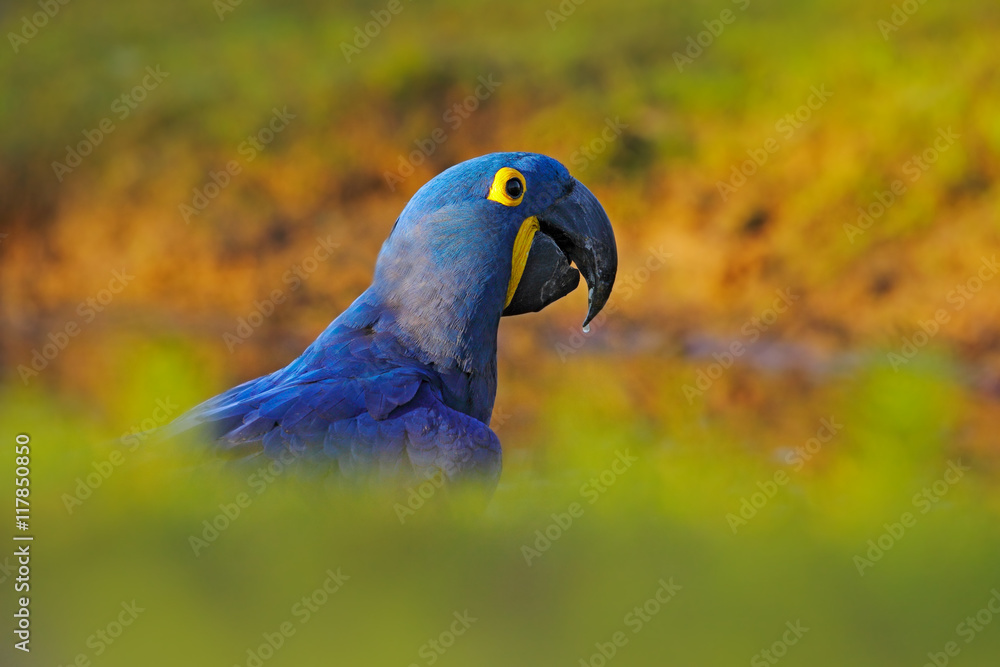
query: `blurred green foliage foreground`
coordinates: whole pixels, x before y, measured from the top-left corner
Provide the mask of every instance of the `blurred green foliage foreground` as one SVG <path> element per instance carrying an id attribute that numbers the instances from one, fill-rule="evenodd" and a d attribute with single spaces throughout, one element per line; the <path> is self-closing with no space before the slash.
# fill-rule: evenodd
<path id="1" fill-rule="evenodd" d="M 493 3 L 151 2 L 65 3 L 32 30 L 38 3 L 6 3 L 0 11 L 7 49 L 0 61 L 0 438 L 0 498 L 13 498 L 15 434 L 32 437 L 32 655 L 15 653 L 5 629 L 0 665 L 732 665 L 995 665 L 1000 651 L 1000 446 L 1000 281 L 996 280 L 1000 160 L 1000 7 L 994 2 L 609 2 Z M 286 364 L 367 285 L 379 245 L 415 188 L 446 166 L 484 152 L 522 149 L 557 157 L 600 197 L 615 224 L 622 263 L 608 312 L 582 335 L 583 290 L 540 313 L 502 322 L 495 427 L 505 447 L 505 476 L 486 513 L 441 508 L 436 486 L 355 498 L 276 469 L 229 471 L 197 464 L 141 435 L 211 394 Z M 6 546 L 0 556 L 4 627 L 11 628 L 15 560 Z"/>
<path id="2" fill-rule="evenodd" d="M 139 438 L 88 447 L 100 435 L 89 413 L 28 398 L 5 401 L 0 420 L 32 432 L 34 659 L 4 664 L 175 665 L 539 665 L 768 664 L 839 665 L 920 665 L 949 646 L 960 648 L 961 665 L 991 665 L 1000 647 L 997 556 L 1000 552 L 993 481 L 967 456 L 946 453 L 947 423 L 956 417 L 934 379 L 882 370 L 828 398 L 830 410 L 778 460 L 764 460 L 735 435 L 688 414 L 663 425 L 623 420 L 620 405 L 609 406 L 598 365 L 565 370 L 566 387 L 540 399 L 551 418 L 539 425 L 538 440 L 548 442 L 543 460 L 532 462 L 514 451 L 506 460 L 505 476 L 487 512 L 465 512 L 460 498 L 442 508 L 443 491 L 431 482 L 393 494 L 346 495 L 273 464 L 232 471 L 196 464 Z M 165 350 L 153 364 L 133 368 L 141 381 L 121 402 L 147 405 L 159 415 L 172 404 L 148 389 L 184 396 L 185 361 Z"/>

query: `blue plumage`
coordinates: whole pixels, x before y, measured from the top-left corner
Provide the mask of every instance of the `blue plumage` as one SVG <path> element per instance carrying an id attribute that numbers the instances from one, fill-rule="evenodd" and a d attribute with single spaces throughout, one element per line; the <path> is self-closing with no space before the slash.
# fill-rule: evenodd
<path id="1" fill-rule="evenodd" d="M 442 471 L 449 480 L 479 479 L 492 487 L 500 476 L 501 444 L 488 425 L 496 392 L 496 340 L 501 315 L 538 310 L 575 287 L 578 277 L 569 264 L 572 259 L 599 293 L 596 302 L 592 293 L 590 319 L 604 304 L 614 279 L 616 253 L 609 223 L 595 198 L 554 159 L 530 153 L 504 153 L 485 156 L 450 168 L 421 188 L 405 207 L 379 254 L 372 285 L 288 367 L 238 386 L 199 405 L 168 427 L 170 435 L 194 430 L 211 440 L 220 453 L 235 458 L 256 455 L 295 457 L 330 465 L 346 477 L 423 478 Z M 542 224 L 527 260 L 525 275 L 512 301 L 509 296 L 515 239 L 527 218 L 536 216 Z M 525 193 L 517 205 L 487 196 L 496 178 L 505 178 L 514 169 Z"/>

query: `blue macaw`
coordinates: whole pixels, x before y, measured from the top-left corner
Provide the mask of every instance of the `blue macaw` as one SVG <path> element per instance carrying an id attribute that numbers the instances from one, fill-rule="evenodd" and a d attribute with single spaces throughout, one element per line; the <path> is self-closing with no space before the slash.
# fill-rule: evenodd
<path id="1" fill-rule="evenodd" d="M 480 480 L 493 490 L 501 472 L 501 446 L 489 425 L 497 387 L 497 334 L 501 316 L 537 311 L 577 288 L 581 271 L 589 287 L 589 307 L 584 327 L 598 314 L 610 296 L 617 269 L 617 249 L 610 221 L 596 197 L 555 159 L 532 153 L 494 153 L 455 165 L 426 183 L 405 206 L 379 253 L 372 283 L 296 360 L 280 370 L 242 384 L 195 407 L 168 427 L 168 436 L 186 432 L 210 440 L 218 452 L 234 459 L 260 456 L 305 459 L 305 463 L 329 465 L 346 478 L 421 479 L 442 473 L 449 482 Z"/>

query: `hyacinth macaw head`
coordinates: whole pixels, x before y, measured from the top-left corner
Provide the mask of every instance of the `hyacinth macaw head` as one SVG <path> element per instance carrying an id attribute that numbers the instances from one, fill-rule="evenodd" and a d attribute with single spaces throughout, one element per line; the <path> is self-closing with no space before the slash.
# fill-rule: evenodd
<path id="1" fill-rule="evenodd" d="M 609 218 L 595 196 L 559 162 L 541 154 L 515 152 L 489 154 L 452 166 L 421 187 L 404 208 L 378 256 L 373 287 L 386 305 L 398 307 L 398 317 L 417 329 L 433 331 L 431 335 L 446 338 L 473 333 L 495 333 L 500 317 L 538 311 L 577 288 L 581 272 L 589 288 L 589 305 L 584 327 L 598 314 L 610 296 L 617 269 L 617 248 Z"/>

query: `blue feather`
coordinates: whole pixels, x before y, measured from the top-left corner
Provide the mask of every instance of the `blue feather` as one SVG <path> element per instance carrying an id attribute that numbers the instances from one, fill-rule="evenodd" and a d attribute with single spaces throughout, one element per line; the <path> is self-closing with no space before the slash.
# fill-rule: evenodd
<path id="1" fill-rule="evenodd" d="M 511 269 L 510 247 L 526 213 L 485 198 L 497 169 L 510 165 L 525 174 L 528 184 L 525 204 L 564 191 L 569 175 L 563 166 L 547 157 L 528 153 L 502 153 L 471 160 L 443 172 L 418 191 L 404 209 L 379 254 L 372 285 L 293 362 L 275 373 L 247 382 L 200 405 L 169 426 L 168 435 L 207 428 L 221 453 L 277 457 L 290 452 L 298 456 L 324 458 L 344 476 L 373 475 L 380 478 L 423 477 L 442 471 L 449 479 L 479 478 L 494 486 L 501 468 L 500 442 L 488 426 L 496 391 L 496 356 L 497 332 Z"/>

